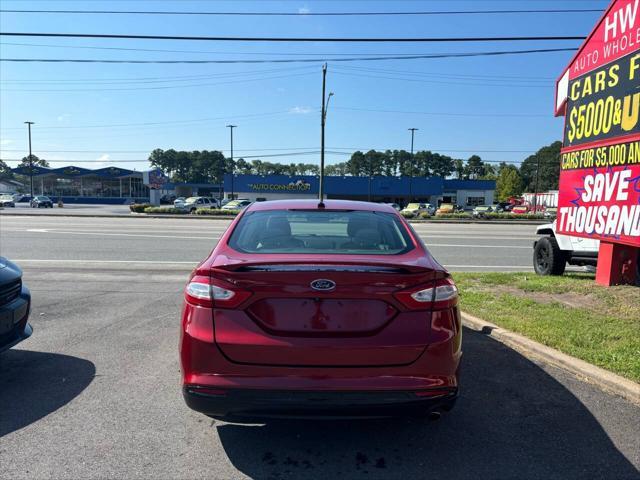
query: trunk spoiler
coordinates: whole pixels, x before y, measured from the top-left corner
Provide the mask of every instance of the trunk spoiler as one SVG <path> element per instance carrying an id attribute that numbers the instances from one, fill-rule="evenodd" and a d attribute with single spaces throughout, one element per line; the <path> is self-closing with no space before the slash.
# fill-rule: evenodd
<path id="1" fill-rule="evenodd" d="M 404 273 L 409 274 L 433 272 L 440 272 L 447 275 L 436 262 L 431 263 L 428 259 L 418 256 L 400 259 L 386 258 L 384 262 L 375 258 L 367 257 L 354 261 L 341 258 L 314 258 L 310 256 L 302 256 L 294 259 L 290 258 L 276 259 L 272 257 L 257 262 L 255 258 L 230 257 L 222 255 L 217 257 L 215 262 L 210 265 L 211 271 L 234 272 L 323 272 L 334 271 L 373 273 L 388 273 L 393 274 Z"/>

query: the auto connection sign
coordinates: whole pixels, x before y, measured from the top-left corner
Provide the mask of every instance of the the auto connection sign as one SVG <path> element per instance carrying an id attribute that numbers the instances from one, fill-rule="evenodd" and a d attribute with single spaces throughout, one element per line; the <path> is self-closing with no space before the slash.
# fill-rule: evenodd
<path id="1" fill-rule="evenodd" d="M 564 147 L 562 151 L 557 229 L 560 233 L 593 238 L 640 247 L 640 0 L 615 0 L 594 31 L 589 37 L 558 82 L 556 113 L 565 115 Z"/>

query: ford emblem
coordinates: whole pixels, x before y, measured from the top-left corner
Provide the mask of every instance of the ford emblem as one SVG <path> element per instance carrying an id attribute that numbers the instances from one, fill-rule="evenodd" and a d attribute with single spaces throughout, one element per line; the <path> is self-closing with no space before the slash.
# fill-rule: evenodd
<path id="1" fill-rule="evenodd" d="M 311 282 L 310 286 L 315 290 L 322 291 L 330 291 L 336 288 L 336 284 L 334 281 L 325 279 L 318 279 Z"/>

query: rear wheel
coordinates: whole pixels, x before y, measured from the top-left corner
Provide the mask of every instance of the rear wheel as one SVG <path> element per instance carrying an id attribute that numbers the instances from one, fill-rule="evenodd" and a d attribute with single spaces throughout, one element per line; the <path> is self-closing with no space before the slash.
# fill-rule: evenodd
<path id="1" fill-rule="evenodd" d="M 555 238 L 551 237 L 544 237 L 535 244 L 533 260 L 535 272 L 539 275 L 562 275 L 566 267 L 566 255 L 560 248 Z"/>

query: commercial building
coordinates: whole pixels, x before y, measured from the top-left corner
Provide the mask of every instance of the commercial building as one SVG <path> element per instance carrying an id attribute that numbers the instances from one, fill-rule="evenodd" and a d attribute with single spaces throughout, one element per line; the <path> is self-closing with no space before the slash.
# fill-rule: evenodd
<path id="1" fill-rule="evenodd" d="M 413 200 L 430 203 L 436 205 L 443 203 L 452 203 L 467 207 L 494 203 L 495 181 L 481 180 L 466 180 L 446 179 L 439 177 L 420 178 L 400 177 L 374 177 L 330 176 L 324 178 L 324 190 L 326 198 L 358 200 L 395 203 L 404 205 Z M 314 198 L 318 196 L 319 178 L 315 176 L 253 175 L 233 175 L 227 174 L 224 178 L 224 187 L 225 197 L 244 198 L 254 201 L 261 201 L 294 198 Z"/>
<path id="2" fill-rule="evenodd" d="M 136 171 L 115 167 L 108 167 L 94 170 L 73 166 L 57 168 L 48 168 L 33 166 L 33 173 L 34 195 L 46 195 L 56 200 L 60 199 L 67 203 L 121 204 L 136 201 L 149 201 L 149 188 L 143 182 L 143 172 Z M 26 167 L 13 168 L 13 172 L 26 178 L 25 187 L 30 192 L 30 169 Z"/>
<path id="3" fill-rule="evenodd" d="M 398 177 L 374 177 L 330 176 L 325 178 L 324 192 L 327 198 L 333 198 L 395 203 L 404 205 L 413 200 L 439 205 L 441 203 L 452 203 L 467 207 L 494 203 L 495 182 L 483 180 L 456 180 L 437 177 L 422 178 Z M 33 167 L 34 194 L 48 196 L 66 203 L 122 204 L 134 202 L 149 202 L 150 190 L 144 172 L 114 167 L 108 167 L 94 170 L 73 166 L 57 168 Z M 253 201 L 260 201 L 293 198 L 317 198 L 320 180 L 317 176 L 253 175 L 234 175 L 226 174 L 224 178 L 224 198 L 247 198 Z M 187 197 L 193 195 L 219 197 L 220 184 L 166 183 L 154 194 L 183 196 Z M 21 167 L 13 170 L 25 179 L 23 190 L 29 190 L 29 168 Z"/>

